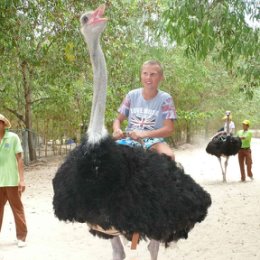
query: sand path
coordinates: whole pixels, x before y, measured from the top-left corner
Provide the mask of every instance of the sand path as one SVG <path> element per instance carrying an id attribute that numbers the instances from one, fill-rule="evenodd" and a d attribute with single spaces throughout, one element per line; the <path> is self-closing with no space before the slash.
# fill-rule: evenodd
<path id="1" fill-rule="evenodd" d="M 253 182 L 239 183 L 240 176 L 237 157 L 230 158 L 227 176 L 227 183 L 223 183 L 220 169 L 217 159 L 213 156 L 206 154 L 205 145 L 197 146 L 186 145 L 176 151 L 176 160 L 182 163 L 187 174 L 189 174 L 211 194 L 213 203 L 209 211 L 208 217 L 191 231 L 187 240 L 181 240 L 167 249 L 160 247 L 159 260 L 260 260 L 260 254 L 260 139 L 254 139 L 252 144 L 253 158 L 253 171 L 255 179 Z M 14 241 L 15 237 L 14 221 L 10 209 L 6 204 L 3 227 L 0 236 L 0 260 L 110 260 L 112 252 L 109 241 L 91 236 L 85 224 L 59 222 L 54 216 L 52 208 L 52 198 L 53 194 L 51 181 L 59 163 L 56 159 L 45 164 L 31 167 L 26 170 L 26 178 L 27 188 L 23 198 L 29 230 L 27 247 L 18 249 Z M 150 260 L 149 253 L 146 249 L 148 242 L 142 241 L 135 251 L 130 250 L 130 243 L 125 245 L 127 256 L 126 260 Z"/>

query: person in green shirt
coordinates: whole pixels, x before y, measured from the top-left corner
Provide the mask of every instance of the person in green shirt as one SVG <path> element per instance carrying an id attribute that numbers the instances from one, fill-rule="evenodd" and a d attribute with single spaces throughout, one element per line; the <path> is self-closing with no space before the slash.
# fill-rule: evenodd
<path id="1" fill-rule="evenodd" d="M 20 140 L 17 134 L 8 131 L 11 125 L 8 119 L 1 114 L 0 115 L 0 232 L 2 226 L 4 211 L 4 207 L 7 201 L 8 201 L 13 213 L 15 221 L 17 242 L 18 247 L 23 247 L 26 245 L 27 227 L 25 217 L 23 204 L 21 198 L 22 193 L 25 189 L 24 174 L 24 167 L 22 157 L 22 153 L 23 151 Z"/>
<path id="2" fill-rule="evenodd" d="M 250 146 L 252 137 L 252 131 L 249 130 L 250 122 L 249 120 L 245 120 L 242 122 L 243 128 L 244 129 L 237 132 L 237 136 L 241 138 L 242 143 L 241 147 L 238 153 L 238 157 L 241 175 L 241 181 L 244 182 L 245 182 L 246 178 L 245 171 L 245 163 L 247 167 L 247 176 L 252 180 L 253 180 L 252 167 L 252 161 L 251 150 Z"/>

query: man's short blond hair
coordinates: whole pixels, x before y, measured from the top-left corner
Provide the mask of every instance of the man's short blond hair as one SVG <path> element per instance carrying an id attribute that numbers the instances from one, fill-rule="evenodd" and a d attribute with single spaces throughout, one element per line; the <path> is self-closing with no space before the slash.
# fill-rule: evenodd
<path id="1" fill-rule="evenodd" d="M 142 65 L 141 68 L 141 72 L 143 68 L 145 65 L 155 65 L 159 67 L 159 71 L 162 76 L 164 73 L 163 67 L 162 66 L 160 62 L 156 60 L 147 60 L 149 61 L 145 61 Z"/>

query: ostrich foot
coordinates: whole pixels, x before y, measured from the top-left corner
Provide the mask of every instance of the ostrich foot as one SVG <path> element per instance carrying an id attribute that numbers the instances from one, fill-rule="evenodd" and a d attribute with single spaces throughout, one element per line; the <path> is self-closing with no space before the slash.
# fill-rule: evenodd
<path id="1" fill-rule="evenodd" d="M 154 240 L 152 239 L 149 244 L 148 247 L 149 252 L 150 250 L 151 260 L 157 260 L 159 248 L 159 241 Z"/>
<path id="2" fill-rule="evenodd" d="M 111 239 L 111 243 L 113 251 L 113 260 L 121 260 L 125 259 L 125 254 L 123 246 L 119 237 L 120 236 L 117 236 Z"/>

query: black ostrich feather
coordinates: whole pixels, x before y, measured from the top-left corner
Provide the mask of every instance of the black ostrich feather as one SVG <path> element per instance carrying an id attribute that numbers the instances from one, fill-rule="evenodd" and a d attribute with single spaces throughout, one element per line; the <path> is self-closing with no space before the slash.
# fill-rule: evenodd
<path id="1" fill-rule="evenodd" d="M 138 232 L 142 239 L 154 239 L 167 244 L 172 241 L 176 241 L 181 238 L 187 238 L 189 232 L 196 223 L 203 221 L 207 214 L 208 208 L 211 204 L 211 199 L 209 194 L 188 175 L 184 173 L 183 168 L 177 166 L 175 162 L 165 155 L 160 155 L 154 152 L 146 151 L 141 148 L 131 148 L 117 144 L 109 137 L 102 140 L 98 145 L 88 145 L 87 140 L 83 140 L 81 144 L 72 151 L 58 170 L 53 180 L 54 195 L 53 202 L 55 214 L 60 220 L 69 221 L 85 222 L 95 225 L 99 225 L 104 229 L 114 228 L 130 239 L 134 232 Z M 111 237 L 92 230 L 92 233 L 107 238 Z"/>
<path id="2" fill-rule="evenodd" d="M 226 156 L 236 155 L 241 147 L 242 143 L 240 138 L 239 137 L 235 137 L 231 135 L 222 134 L 213 138 L 208 144 L 206 148 L 206 152 L 212 155 L 219 157 L 223 155 Z"/>

